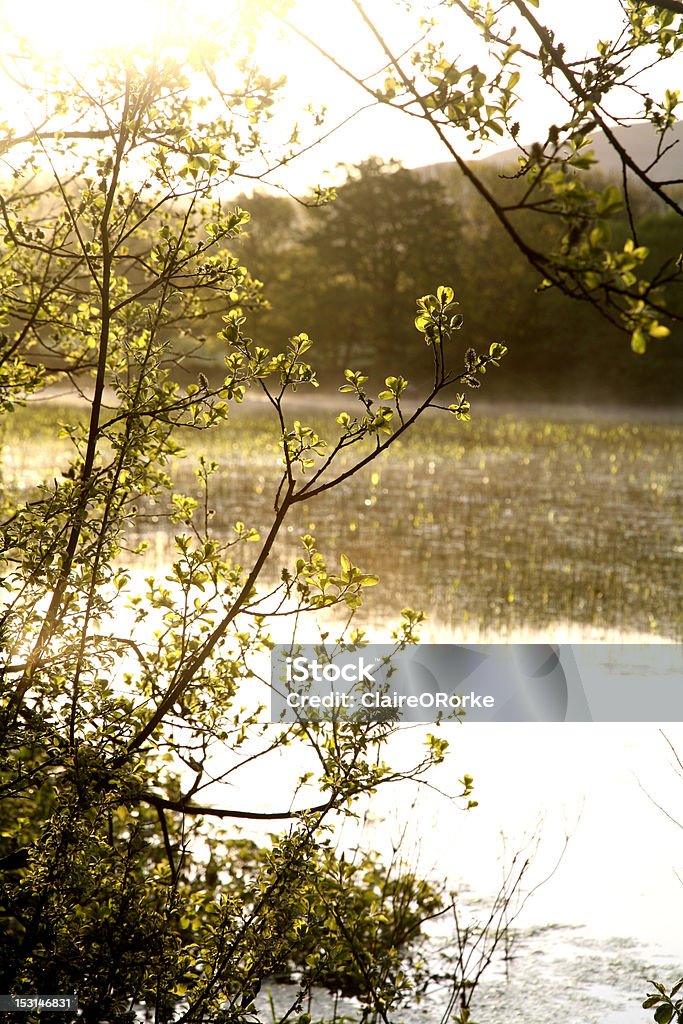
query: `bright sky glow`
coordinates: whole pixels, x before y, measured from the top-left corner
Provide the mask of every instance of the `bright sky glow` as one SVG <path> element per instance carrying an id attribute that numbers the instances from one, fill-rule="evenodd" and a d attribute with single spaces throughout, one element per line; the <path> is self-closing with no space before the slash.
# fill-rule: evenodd
<path id="1" fill-rule="evenodd" d="M 224 31 L 233 31 L 238 20 L 248 27 L 278 0 L 210 0 L 202 5 L 186 0 L 123 0 L 106 9 L 87 0 L 22 0 L 0 0 L 0 31 L 22 33 L 38 56 L 62 58 L 76 73 L 101 48 L 112 54 L 143 43 L 160 42 L 185 47 L 201 40 L 214 38 L 216 20 L 223 19 Z M 301 139 L 303 145 L 332 128 L 370 101 L 365 93 L 300 38 L 285 29 L 274 16 L 267 15 L 255 37 L 255 56 L 270 78 L 286 75 L 289 83 L 272 123 L 273 136 L 284 144 L 302 110 L 309 104 L 328 111 L 323 129 L 313 129 L 304 117 Z M 355 163 L 372 154 L 399 159 L 408 166 L 422 166 L 449 158 L 430 127 L 384 105 L 360 113 L 278 175 L 277 179 L 295 192 L 315 183 L 341 162 Z M 381 50 L 349 0 L 294 0 L 287 18 L 361 78 L 380 71 L 386 61 Z M 398 55 L 416 40 L 420 13 L 439 13 L 439 31 L 448 44 L 449 56 L 461 56 L 464 67 L 476 62 L 485 67 L 486 57 L 480 40 L 454 11 L 447 12 L 434 0 L 414 0 L 409 9 L 393 0 L 366 0 L 366 9 Z M 541 0 L 540 14 L 554 29 L 574 59 L 592 51 L 598 39 L 615 37 L 623 21 L 619 0 Z M 522 79 L 523 96 L 517 110 L 524 140 L 538 137 L 550 122 L 563 119 L 559 103 L 554 106 L 548 90 L 538 77 Z M 7 120 L 17 114 L 18 92 L 5 90 L 0 96 Z M 673 68 L 651 78 L 655 96 L 671 85 Z M 458 150 L 466 157 L 478 156 L 477 147 L 461 136 Z M 508 139 L 482 148 L 481 156 L 511 145 Z M 626 115 L 638 114 L 635 106 Z"/>
<path id="2" fill-rule="evenodd" d="M 450 159 L 431 128 L 384 105 L 364 113 L 326 142 L 324 161 L 316 151 L 291 168 L 293 181 L 301 175 L 309 181 L 321 170 L 332 168 L 338 161 L 355 162 L 371 154 L 400 159 L 407 167 L 421 166 Z M 384 56 L 348 0 L 296 0 L 289 20 L 362 78 L 382 68 Z M 287 72 L 290 103 L 301 105 L 312 96 L 328 105 L 330 126 L 343 119 L 344 115 L 367 100 L 361 90 L 298 40 L 291 37 L 264 41 L 264 57 Z M 419 14 L 438 14 L 438 34 L 446 43 L 449 57 L 459 57 L 464 67 L 476 63 L 486 68 L 487 54 L 479 36 L 456 10 L 445 11 L 436 0 L 413 0 L 410 13 L 393 0 L 366 0 L 365 8 L 388 39 L 395 54 L 400 54 L 414 41 Z M 556 39 L 565 43 L 569 59 L 578 60 L 594 52 L 598 40 L 618 37 L 623 25 L 623 13 L 619 0 L 541 0 L 538 16 L 556 31 Z M 561 123 L 567 111 L 560 100 L 554 100 L 548 88 L 537 74 L 522 77 L 516 116 L 522 124 L 521 138 L 526 141 L 540 137 L 552 122 Z M 683 75 L 683 60 L 648 72 L 648 85 L 655 97 L 663 96 L 666 87 L 675 88 Z M 484 156 L 512 146 L 511 139 L 494 140 L 480 149 L 460 134 L 457 147 L 464 157 Z M 625 92 L 619 99 L 619 115 L 632 119 L 640 114 L 640 100 Z M 539 42 L 534 38 L 529 47 L 536 50 Z M 525 36 L 519 25 L 519 40 Z"/>
<path id="3" fill-rule="evenodd" d="M 0 6 L 2 13 L 0 24 L 4 31 L 13 30 L 28 39 L 35 53 L 42 56 L 61 56 L 71 66 L 77 67 L 86 61 L 93 50 L 103 48 L 111 50 L 128 49 L 145 40 L 199 36 L 206 30 L 208 19 L 202 16 L 201 7 L 176 0 L 119 0 L 112 6 L 93 5 L 89 0 L 66 0 L 56 3 L 45 0 L 24 0 L 20 3 L 4 1 Z"/>

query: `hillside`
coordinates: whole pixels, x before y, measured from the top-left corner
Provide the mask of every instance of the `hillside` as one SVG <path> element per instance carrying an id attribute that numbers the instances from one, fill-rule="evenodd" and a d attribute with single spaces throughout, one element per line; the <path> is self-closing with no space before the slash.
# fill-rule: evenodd
<path id="1" fill-rule="evenodd" d="M 641 169 L 646 170 L 656 158 L 660 137 L 650 123 L 636 123 L 631 125 L 614 128 L 614 134 L 618 142 L 631 156 Z M 683 121 L 679 121 L 667 135 L 662 147 L 663 153 L 652 176 L 655 181 L 683 180 Z M 617 153 L 602 131 L 597 131 L 593 134 L 591 147 L 597 159 L 597 166 L 606 175 L 621 174 L 621 166 Z M 472 165 L 503 170 L 516 167 L 519 154 L 518 148 L 509 148 L 485 157 L 471 161 Z M 426 177 L 439 177 L 448 169 L 453 167 L 452 160 L 416 169 Z"/>

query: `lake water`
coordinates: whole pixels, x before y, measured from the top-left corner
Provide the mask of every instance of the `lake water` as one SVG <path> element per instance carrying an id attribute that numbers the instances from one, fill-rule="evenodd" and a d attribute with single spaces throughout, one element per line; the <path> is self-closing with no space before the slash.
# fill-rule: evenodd
<path id="1" fill-rule="evenodd" d="M 339 488 L 293 509 L 271 564 L 270 580 L 277 578 L 281 564 L 300 550 L 298 536 L 312 532 L 333 565 L 341 552 L 352 553 L 357 565 L 380 576 L 382 586 L 368 593 L 362 619 L 379 641 L 406 605 L 423 609 L 427 613 L 426 638 L 498 639 L 542 634 L 542 639 L 664 638 L 677 641 L 683 637 L 683 426 L 660 422 L 650 423 L 635 414 L 594 422 L 536 414 L 477 415 L 471 423 L 458 423 L 447 415 L 430 417 L 382 458 Z M 196 494 L 195 457 L 201 451 L 223 467 L 211 484 L 212 530 L 224 537 L 237 519 L 262 530 L 268 525 L 281 458 L 273 416 L 258 405 L 236 411 L 233 423 L 206 434 L 187 434 L 188 457 L 177 465 L 178 488 Z M 38 432 L 29 412 L 16 418 L 16 431 L 5 439 L 3 478 L 6 486 L 30 487 L 66 463 L 68 447 L 44 436 L 61 413 L 48 414 L 43 407 Z M 151 541 L 145 566 L 150 570 L 171 560 L 174 528 L 152 510 L 139 524 L 137 535 Z M 334 427 L 334 415 L 301 405 L 292 413 L 324 430 Z"/>
<path id="2" fill-rule="evenodd" d="M 485 976 L 473 1005 L 475 1021 L 550 1022 L 560 1018 L 568 1024 L 633 1024 L 651 1019 L 640 1007 L 650 978 L 675 982 L 683 973 L 683 883 L 683 834 L 651 800 L 681 818 L 683 779 L 675 774 L 672 754 L 656 725 L 574 723 L 469 725 L 444 725 L 441 732 L 451 741 L 451 753 L 428 779 L 437 791 L 408 785 L 379 789 L 361 826 L 344 826 L 339 837 L 339 847 L 351 852 L 358 843 L 378 850 L 387 863 L 396 844 L 424 875 L 446 880 L 464 899 L 468 922 L 484 921 L 507 865 L 517 851 L 534 854 L 524 893 L 538 886 L 514 924 L 518 934 L 506 973 L 501 963 Z M 301 769 L 288 754 L 267 774 L 253 776 L 254 806 L 264 810 L 287 801 L 293 775 Z M 429 727 L 403 726 L 391 743 L 390 764 L 408 766 Z M 459 792 L 457 781 L 466 771 L 474 776 L 479 807 L 466 813 L 444 797 Z M 405 1017 L 406 1021 L 439 1020 L 440 992 Z M 667 725 L 666 733 L 679 750 L 683 749 L 683 725 Z M 437 930 L 441 945 L 449 945 L 448 919 Z M 470 905 L 471 897 L 481 897 L 481 905 Z M 246 832 L 258 839 L 258 828 Z"/>
<path id="3" fill-rule="evenodd" d="M 430 420 L 418 434 L 334 493 L 298 508 L 276 551 L 268 577 L 273 582 L 297 549 L 300 533 L 313 532 L 332 564 L 342 551 L 381 579 L 358 618 L 372 640 L 386 640 L 403 606 L 422 608 L 428 614 L 424 638 L 443 642 L 505 640 L 558 642 L 612 639 L 680 642 L 683 632 L 683 430 L 678 425 L 623 418 L 595 423 L 520 414 L 482 418 L 468 424 Z M 519 943 L 506 975 L 492 971 L 473 1007 L 475 1021 L 635 1024 L 652 1016 L 639 1008 L 649 976 L 675 982 L 683 968 L 683 854 L 683 834 L 652 801 L 683 819 L 683 781 L 657 725 L 456 725 L 445 725 L 452 751 L 428 781 L 447 796 L 430 789 L 382 790 L 373 801 L 362 836 L 348 826 L 338 838 L 349 850 L 360 840 L 386 853 L 398 831 L 422 871 L 483 897 L 496 892 L 504 860 L 533 836 L 541 840 L 530 877 L 532 886 L 549 878 L 528 901 L 518 921 Z M 225 533 L 237 519 L 261 529 L 267 525 L 278 468 L 278 446 L 266 411 L 248 410 L 237 430 L 191 444 L 224 465 L 210 496 L 215 533 Z M 7 488 L 27 492 L 66 455 L 66 449 L 35 435 L 20 417 L 16 434 L 5 441 L 3 479 Z M 151 543 L 140 571 L 161 572 L 172 556 L 172 528 L 151 508 L 137 533 Z M 255 773 L 250 790 L 267 810 L 288 795 L 291 778 L 299 769 L 289 754 L 262 781 Z M 403 727 L 392 741 L 391 758 L 398 764 L 413 757 L 425 729 Z M 479 807 L 467 813 L 447 801 L 465 772 L 474 776 Z M 405 1020 L 440 1019 L 436 1002 L 414 1009 Z M 190 493 L 194 487 L 191 456 L 182 465 L 177 484 Z M 683 751 L 683 725 L 663 726 L 678 751 Z M 556 867 L 568 833 L 570 842 Z"/>

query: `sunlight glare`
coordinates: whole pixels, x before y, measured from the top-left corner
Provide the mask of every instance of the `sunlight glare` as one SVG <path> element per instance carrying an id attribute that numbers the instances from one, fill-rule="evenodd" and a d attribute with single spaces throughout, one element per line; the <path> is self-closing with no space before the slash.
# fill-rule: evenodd
<path id="1" fill-rule="evenodd" d="M 180 0 L 119 0 L 115 6 L 94 5 L 88 0 L 70 0 L 57 4 L 48 0 L 25 0 L 20 4 L 6 2 L 0 5 L 0 26 L 4 33 L 19 35 L 27 40 L 35 56 L 45 58 L 55 56 L 74 66 L 86 60 L 97 50 L 128 50 L 138 45 L 199 38 L 208 31 L 209 19 L 207 11 Z"/>

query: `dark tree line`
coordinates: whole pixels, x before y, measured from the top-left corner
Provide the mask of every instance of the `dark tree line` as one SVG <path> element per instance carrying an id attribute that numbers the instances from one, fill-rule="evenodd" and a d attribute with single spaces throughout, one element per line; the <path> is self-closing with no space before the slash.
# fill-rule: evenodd
<path id="1" fill-rule="evenodd" d="M 336 189 L 336 199 L 323 207 L 311 207 L 263 191 L 243 200 L 252 216 L 238 253 L 256 277 L 262 278 L 269 307 L 255 316 L 260 341 L 277 349 L 302 323 L 319 344 L 322 384 L 332 386 L 345 366 L 357 364 L 377 373 L 396 362 L 410 370 L 416 383 L 421 374 L 419 338 L 412 326 L 413 295 L 429 289 L 430 280 L 455 280 L 466 323 L 462 335 L 463 344 L 479 345 L 504 335 L 510 349 L 509 372 L 495 381 L 496 394 L 525 401 L 549 399 L 573 402 L 604 400 L 650 404 L 678 402 L 683 374 L 683 350 L 678 326 L 668 337 L 652 338 L 645 359 L 624 345 L 623 333 L 589 304 L 574 301 L 557 289 L 548 289 L 482 199 L 474 196 L 457 168 L 445 164 L 413 171 L 374 158 L 346 170 L 346 180 Z M 646 270 L 674 257 L 681 245 L 679 219 L 644 191 L 634 190 L 630 204 L 639 224 L 639 265 Z M 600 230 L 612 245 L 623 247 L 630 237 L 629 217 L 610 182 L 594 173 L 590 183 L 603 198 Z M 539 246 L 558 247 L 565 227 L 561 222 L 525 213 Z M 525 185 L 491 165 L 478 171 L 512 202 Z M 671 283 L 666 296 L 670 309 L 683 310 L 679 286 Z"/>

